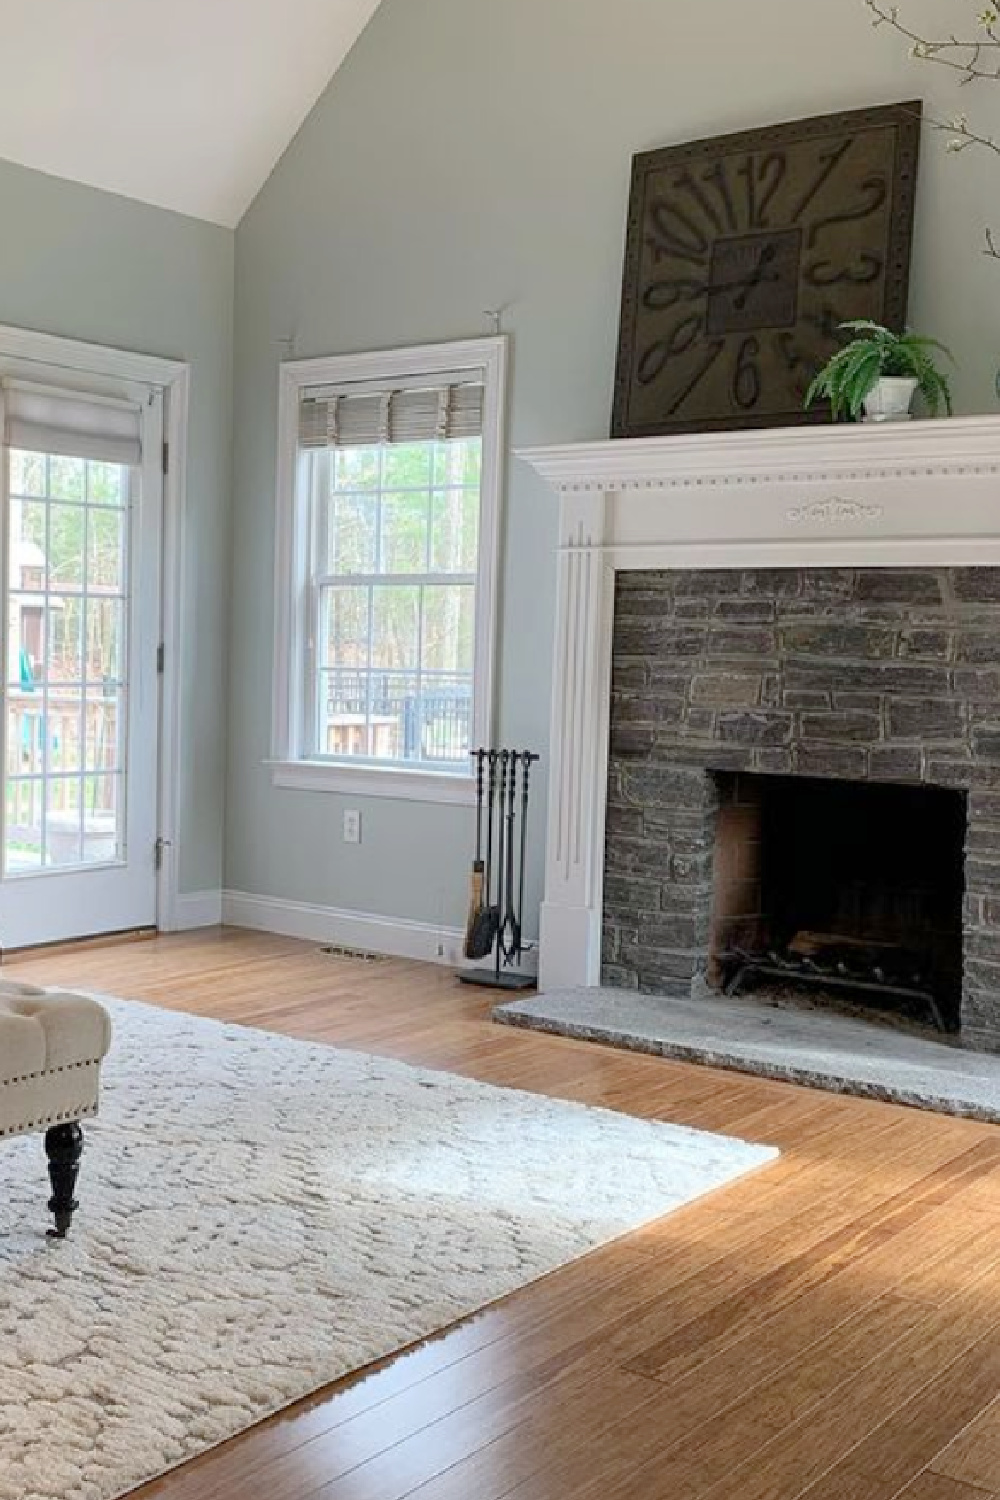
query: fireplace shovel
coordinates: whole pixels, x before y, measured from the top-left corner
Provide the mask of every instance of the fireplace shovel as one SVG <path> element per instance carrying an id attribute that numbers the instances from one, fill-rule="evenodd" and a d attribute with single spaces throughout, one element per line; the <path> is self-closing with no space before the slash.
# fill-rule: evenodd
<path id="1" fill-rule="evenodd" d="M 464 950 L 465 956 L 471 960 L 479 960 L 490 954 L 499 924 L 499 911 L 491 905 L 494 804 L 496 791 L 496 751 L 477 751 L 477 847 L 470 888 L 470 905 Z M 488 754 L 489 766 L 488 806 L 487 817 L 487 854 L 484 866 L 482 857 L 483 765 Z"/>

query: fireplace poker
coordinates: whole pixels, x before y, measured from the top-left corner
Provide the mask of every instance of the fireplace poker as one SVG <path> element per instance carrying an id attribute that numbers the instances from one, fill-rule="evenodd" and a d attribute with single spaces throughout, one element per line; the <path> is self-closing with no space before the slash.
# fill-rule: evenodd
<path id="1" fill-rule="evenodd" d="M 504 944 L 503 932 L 505 887 L 505 857 L 506 853 L 505 824 L 505 804 L 507 793 L 507 780 L 510 752 L 503 748 L 499 753 L 499 789 L 497 819 L 497 892 L 496 911 L 497 919 L 495 933 L 496 942 L 495 965 L 495 977 L 499 977 Z"/>
<path id="2" fill-rule="evenodd" d="M 520 951 L 520 931 L 518 919 L 514 907 L 514 856 L 515 834 L 515 806 L 517 771 L 520 755 L 518 751 L 511 751 L 509 762 L 509 779 L 506 815 L 506 863 L 505 867 L 506 899 L 499 944 L 505 966 L 509 967 Z"/>
<path id="3" fill-rule="evenodd" d="M 522 946 L 526 857 L 526 838 L 529 796 L 529 782 L 531 765 L 540 757 L 526 750 L 521 754 L 522 774 L 521 819 L 520 834 L 519 879 L 519 890 L 517 908 L 517 930 L 516 948 L 518 959 L 522 952 Z"/>

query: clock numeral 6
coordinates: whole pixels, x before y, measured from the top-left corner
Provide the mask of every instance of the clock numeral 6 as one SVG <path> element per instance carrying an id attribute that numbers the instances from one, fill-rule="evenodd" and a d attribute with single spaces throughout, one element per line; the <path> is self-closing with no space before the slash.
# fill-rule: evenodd
<path id="1" fill-rule="evenodd" d="M 760 372 L 757 360 L 760 354 L 760 346 L 757 337 L 751 336 L 744 340 L 737 354 L 732 387 L 733 400 L 743 410 L 748 410 L 755 406 L 760 398 L 762 385 Z"/>

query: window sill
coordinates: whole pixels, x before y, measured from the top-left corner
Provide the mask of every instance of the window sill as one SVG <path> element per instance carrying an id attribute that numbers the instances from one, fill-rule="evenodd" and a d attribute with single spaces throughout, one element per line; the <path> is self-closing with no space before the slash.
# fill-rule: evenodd
<path id="1" fill-rule="evenodd" d="M 349 793 L 359 796 L 418 802 L 471 806 L 475 803 L 476 785 L 474 777 L 410 768 L 359 766 L 306 760 L 300 761 L 268 761 L 272 783 L 277 788 L 332 793 Z"/>

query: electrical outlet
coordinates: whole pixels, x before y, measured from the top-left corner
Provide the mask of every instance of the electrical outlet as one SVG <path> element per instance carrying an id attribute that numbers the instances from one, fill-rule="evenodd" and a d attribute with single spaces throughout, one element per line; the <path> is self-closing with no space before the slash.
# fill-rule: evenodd
<path id="1" fill-rule="evenodd" d="M 343 815 L 343 839 L 345 843 L 354 844 L 361 844 L 361 814 L 359 810 L 353 809 L 346 809 Z"/>

